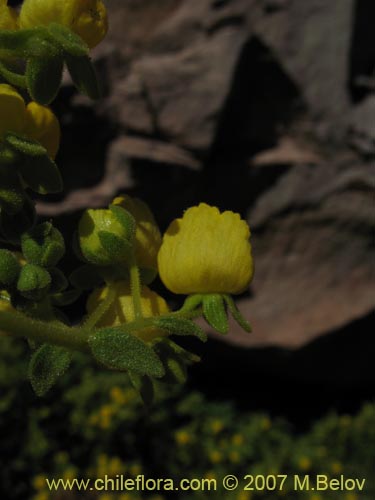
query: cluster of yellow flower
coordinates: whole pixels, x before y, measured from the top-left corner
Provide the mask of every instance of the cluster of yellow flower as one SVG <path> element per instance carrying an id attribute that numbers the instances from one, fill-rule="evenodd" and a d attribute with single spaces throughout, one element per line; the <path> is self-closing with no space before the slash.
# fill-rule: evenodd
<path id="1" fill-rule="evenodd" d="M 47 26 L 51 23 L 59 23 L 68 28 L 81 37 L 87 45 L 91 48 L 95 47 L 106 36 L 108 25 L 107 12 L 103 3 L 101 0 L 66 0 L 62 1 L 46 0 L 24 0 L 19 13 L 14 9 L 7 5 L 7 0 L 0 0 L 0 29 L 5 30 L 28 29 L 40 26 Z"/>

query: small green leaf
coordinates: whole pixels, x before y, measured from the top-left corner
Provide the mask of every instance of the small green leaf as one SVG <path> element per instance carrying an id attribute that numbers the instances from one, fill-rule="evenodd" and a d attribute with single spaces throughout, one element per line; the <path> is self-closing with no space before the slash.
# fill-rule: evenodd
<path id="1" fill-rule="evenodd" d="M 89 50 L 88 46 L 86 45 L 80 37 L 66 27 L 60 24 L 56 23 L 51 23 L 48 27 L 48 31 L 55 41 L 68 53 L 73 56 L 84 56 L 88 54 Z"/>
<path id="2" fill-rule="evenodd" d="M 192 321 L 188 319 L 183 318 L 171 317 L 160 317 L 154 319 L 154 324 L 158 327 L 167 331 L 172 334 L 183 336 L 189 336 L 189 335 L 198 337 L 201 341 L 205 342 L 207 339 L 205 332 L 197 325 Z"/>
<path id="3" fill-rule="evenodd" d="M 146 376 L 145 375 L 141 376 L 131 371 L 128 374 L 131 382 L 134 387 L 138 392 L 145 406 L 149 407 L 153 404 L 155 394 L 154 387 L 152 379 Z"/>
<path id="4" fill-rule="evenodd" d="M 59 90 L 61 84 L 63 71 L 63 60 L 61 56 L 55 55 L 52 57 L 35 57 L 28 59 L 26 67 L 26 80 L 29 93 L 33 100 L 43 105 L 49 105 L 55 98 Z"/>
<path id="5" fill-rule="evenodd" d="M 17 213 L 22 209 L 25 199 L 25 195 L 16 170 L 13 165 L 0 165 L 0 207 L 9 214 L 13 215 Z"/>
<path id="6" fill-rule="evenodd" d="M 253 332 L 252 331 L 252 328 L 250 324 L 242 315 L 234 301 L 232 297 L 228 295 L 224 295 L 224 300 L 225 300 L 232 315 L 236 322 L 240 325 L 242 329 L 249 333 Z"/>
<path id="7" fill-rule="evenodd" d="M 177 344 L 170 339 L 167 338 L 162 340 L 163 343 L 167 343 L 173 351 L 181 357 L 187 365 L 188 364 L 196 363 L 202 360 L 201 359 L 198 355 L 197 355 L 188 351 Z"/>
<path id="8" fill-rule="evenodd" d="M 26 138 L 14 133 L 7 133 L 5 136 L 5 141 L 13 148 L 18 152 L 26 155 L 33 156 L 42 156 L 47 154 L 47 151 L 39 142 Z"/>
<path id="9" fill-rule="evenodd" d="M 4 249 L 0 249 L 0 288 L 7 288 L 12 285 L 17 281 L 20 271 L 20 265 L 18 261 L 14 255 L 9 251 Z"/>
<path id="10" fill-rule="evenodd" d="M 209 325 L 213 327 L 217 332 L 224 334 L 228 333 L 229 328 L 227 315 L 223 298 L 220 294 L 211 294 L 203 296 L 203 313 L 205 318 Z"/>
<path id="11" fill-rule="evenodd" d="M 63 256 L 65 252 L 65 243 L 62 234 L 49 222 L 45 222 L 38 225 L 31 230 L 26 232 L 22 235 L 21 242 L 22 251 L 25 258 L 29 263 L 36 264 L 47 268 L 54 267 Z"/>
<path id="12" fill-rule="evenodd" d="M 163 365 L 151 347 L 132 334 L 122 331 L 118 328 L 107 328 L 96 331 L 89 339 L 89 344 L 95 358 L 101 363 L 109 368 L 121 371 L 130 370 L 142 375 L 147 375 L 151 377 L 162 377 L 164 373 Z"/>
<path id="13" fill-rule="evenodd" d="M 63 184 L 60 172 L 55 162 L 46 155 L 42 156 L 25 158 L 25 161 L 20 164 L 20 172 L 23 180 L 32 190 L 40 194 L 56 193 L 61 192 L 63 188 Z"/>
<path id="14" fill-rule="evenodd" d="M 182 356 L 166 342 L 162 341 L 155 345 L 155 348 L 164 366 L 165 371 L 165 375 L 162 380 L 167 383 L 185 383 L 187 378 L 187 374 L 186 365 Z"/>
<path id="15" fill-rule="evenodd" d="M 70 74 L 74 84 L 78 90 L 92 99 L 97 100 L 101 97 L 101 93 L 98 82 L 96 72 L 89 57 L 87 56 L 76 57 L 68 54 L 66 54 L 65 60 Z"/>
<path id="16" fill-rule="evenodd" d="M 17 283 L 17 288 L 23 297 L 32 300 L 38 301 L 45 297 L 49 290 L 51 282 L 51 275 L 43 268 L 33 264 L 26 264 L 21 269 Z"/>
<path id="17" fill-rule="evenodd" d="M 33 389 L 38 396 L 44 396 L 56 382 L 66 371 L 70 365 L 72 354 L 64 348 L 47 344 L 43 344 L 32 356 L 29 367 L 29 376 Z"/>

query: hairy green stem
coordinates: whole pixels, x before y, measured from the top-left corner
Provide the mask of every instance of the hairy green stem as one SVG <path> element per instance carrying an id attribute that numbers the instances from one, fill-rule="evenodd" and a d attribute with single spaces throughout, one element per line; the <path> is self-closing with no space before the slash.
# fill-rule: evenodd
<path id="1" fill-rule="evenodd" d="M 88 317 L 84 323 L 84 327 L 88 329 L 92 329 L 99 321 L 102 317 L 108 310 L 114 301 L 115 299 L 115 290 L 108 283 L 108 292 L 105 298 L 100 304 Z"/>
<path id="2" fill-rule="evenodd" d="M 76 350 L 85 352 L 89 351 L 88 342 L 90 331 L 84 328 L 74 328 L 59 324 L 37 320 L 15 311 L 0 311 L 0 330 L 4 331 L 16 337 L 24 337 L 38 342 L 47 343 L 58 345 L 72 350 Z"/>
<path id="3" fill-rule="evenodd" d="M 130 273 L 130 285 L 133 302 L 135 317 L 136 320 L 141 319 L 143 316 L 142 312 L 141 297 L 141 283 L 139 269 L 135 261 L 134 257 L 131 262 L 129 273 Z"/>
<path id="4" fill-rule="evenodd" d="M 18 87 L 25 88 L 27 87 L 26 82 L 26 78 L 24 75 L 14 72 L 8 68 L 1 62 L 0 63 L 0 75 L 3 77 L 11 84 Z"/>

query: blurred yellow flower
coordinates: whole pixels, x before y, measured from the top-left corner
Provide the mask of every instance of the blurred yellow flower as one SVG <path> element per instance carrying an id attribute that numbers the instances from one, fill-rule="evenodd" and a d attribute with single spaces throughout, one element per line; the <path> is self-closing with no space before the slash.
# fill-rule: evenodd
<path id="1" fill-rule="evenodd" d="M 216 450 L 214 450 L 209 453 L 209 459 L 213 464 L 217 464 L 223 461 L 223 457 L 222 453 Z"/>
<path id="2" fill-rule="evenodd" d="M 136 222 L 135 247 L 135 253 L 137 264 L 142 268 L 157 270 L 157 256 L 161 243 L 161 234 L 154 217 L 148 206 L 142 200 L 125 195 L 120 195 L 113 200 L 112 204 L 122 207 L 129 212 L 134 218 Z"/>
<path id="3" fill-rule="evenodd" d="M 213 433 L 216 434 L 220 433 L 223 429 L 224 428 L 224 424 L 222 420 L 216 419 L 210 423 L 210 427 Z"/>
<path id="4" fill-rule="evenodd" d="M 0 139 L 7 131 L 20 133 L 24 127 L 26 116 L 26 109 L 24 100 L 20 94 L 11 86 L 7 84 L 1 83 L 0 86 Z"/>
<path id="5" fill-rule="evenodd" d="M 246 222 L 240 218 L 239 214 L 228 211 L 220 213 L 218 208 L 202 203 L 198 206 L 192 207 L 186 211 L 181 219 L 177 219 L 172 222 L 166 232 L 158 256 L 158 263 L 160 276 L 166 287 L 176 294 L 208 293 L 219 293 L 238 294 L 242 292 L 248 287 L 253 275 L 253 262 L 251 254 L 250 231 Z"/>
<path id="6" fill-rule="evenodd" d="M 232 438 L 232 443 L 237 446 L 240 446 L 244 444 L 244 436 L 242 434 L 238 433 L 236 434 L 234 434 Z"/>
<path id="7" fill-rule="evenodd" d="M 26 106 L 23 97 L 11 86 L 7 84 L 0 84 L 0 139 L 7 132 L 14 132 L 38 142 L 47 149 L 48 155 L 54 159 L 58 149 L 60 140 L 60 125 L 54 113 L 47 107 L 40 105 L 35 102 L 31 102 Z"/>
<path id="8" fill-rule="evenodd" d="M 33 484 L 34 489 L 39 490 L 44 490 L 42 489 L 46 488 L 46 476 L 40 474 L 34 477 L 32 482 Z"/>
<path id="9" fill-rule="evenodd" d="M 343 471 L 343 467 L 341 463 L 336 461 L 331 464 L 331 470 L 334 474 L 338 474 L 342 472 Z"/>
<path id="10" fill-rule="evenodd" d="M 26 115 L 25 126 L 23 132 L 27 137 L 36 141 L 46 148 L 49 156 L 54 159 L 59 148 L 60 140 L 60 125 L 58 120 L 52 111 L 47 107 L 31 101 L 26 107 Z"/>
<path id="11" fill-rule="evenodd" d="M 306 471 L 310 469 L 312 464 L 310 458 L 306 457 L 301 457 L 298 462 L 298 466 L 300 470 Z"/>
<path id="12" fill-rule="evenodd" d="M 104 3 L 100 0 L 66 0 L 62 1 L 50 0 L 24 0 L 19 17 L 19 24 L 20 28 L 30 28 L 43 25 L 46 26 L 52 23 L 59 23 L 67 27 L 80 36 L 83 40 L 91 49 L 102 41 L 106 34 L 108 29 L 108 21 L 107 12 Z"/>
<path id="13" fill-rule="evenodd" d="M 13 30 L 17 29 L 17 12 L 12 8 L 7 5 L 7 0 L 0 0 L 0 30 Z"/>
<path id="14" fill-rule="evenodd" d="M 177 443 L 178 444 L 182 446 L 183 446 L 191 442 L 191 438 L 190 434 L 186 431 L 184 430 L 180 430 L 175 433 L 175 439 Z"/>
<path id="15" fill-rule="evenodd" d="M 118 326 L 127 322 L 131 322 L 135 320 L 134 304 L 130 289 L 130 285 L 124 281 L 118 281 L 110 285 L 115 294 L 115 299 L 107 311 L 97 323 L 96 327 L 103 327 Z M 141 292 L 141 305 L 143 316 L 147 318 L 169 313 L 169 309 L 165 300 L 147 287 L 143 286 Z M 108 293 L 108 287 L 104 287 L 93 291 L 88 299 L 87 306 L 87 310 L 89 314 L 95 310 L 106 297 Z M 146 342 L 154 340 L 156 338 L 165 336 L 167 332 L 153 327 L 148 327 L 141 330 L 137 330 L 136 334 L 141 339 Z"/>

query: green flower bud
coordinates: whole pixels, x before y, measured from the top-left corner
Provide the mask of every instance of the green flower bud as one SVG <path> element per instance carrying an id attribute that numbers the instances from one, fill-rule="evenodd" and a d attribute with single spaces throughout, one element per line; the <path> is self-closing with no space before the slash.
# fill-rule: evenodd
<path id="1" fill-rule="evenodd" d="M 86 210 L 80 220 L 78 230 L 78 236 L 80 248 L 85 259 L 91 263 L 96 265 L 105 266 L 116 265 L 127 260 L 132 250 L 136 224 L 132 215 L 124 209 L 117 207 L 112 207 L 109 209 Z"/>
<path id="2" fill-rule="evenodd" d="M 50 267 L 54 267 L 63 256 L 65 252 L 65 247 L 64 240 L 60 232 L 55 228 L 48 221 L 37 226 L 31 230 L 23 234 L 21 240 L 22 251 L 25 258 L 29 263 L 34 264 L 48 268 Z"/>
<path id="3" fill-rule="evenodd" d="M 51 276 L 47 271 L 38 265 L 30 264 L 26 264 L 21 270 L 17 284 L 17 288 L 21 295 L 29 300 L 40 301 L 47 295 L 51 284 Z"/>
<path id="4" fill-rule="evenodd" d="M 20 265 L 15 256 L 8 250 L 0 249 L 0 288 L 7 288 L 13 285 L 16 281 L 20 272 Z"/>

